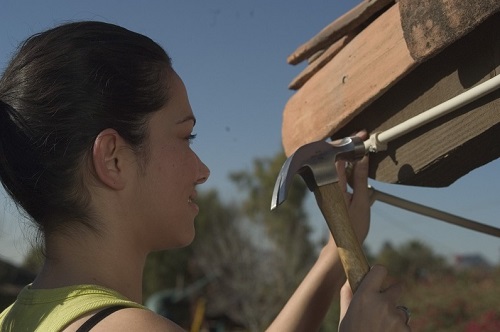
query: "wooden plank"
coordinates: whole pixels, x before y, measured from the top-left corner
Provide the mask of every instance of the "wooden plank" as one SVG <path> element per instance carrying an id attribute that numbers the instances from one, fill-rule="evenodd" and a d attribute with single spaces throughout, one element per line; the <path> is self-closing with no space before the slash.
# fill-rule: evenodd
<path id="1" fill-rule="evenodd" d="M 500 10 L 500 1 L 496 0 L 465 1 L 463 0 L 400 0 L 400 7 L 402 24 L 405 38 L 407 42 L 410 53 L 414 59 L 420 62 L 436 54 L 471 31 L 487 18 Z"/>
<path id="2" fill-rule="evenodd" d="M 383 182 L 432 187 L 443 187 L 449 185 L 472 170 L 500 157 L 500 89 L 475 102 L 390 143 L 388 151 L 370 155 L 370 177 Z M 469 34 L 447 48 L 439 54 L 420 65 L 334 135 L 336 137 L 344 137 L 359 129 L 364 128 L 371 132 L 383 131 L 443 102 L 500 73 L 500 12 L 491 17 Z"/>
<path id="3" fill-rule="evenodd" d="M 415 67 L 416 63 L 410 55 L 404 39 L 400 21 L 398 4 L 396 3 L 359 34 L 338 53 L 335 57 L 304 84 L 288 101 L 283 112 L 282 140 L 286 154 L 289 155 L 302 145 L 313 141 L 326 138 L 348 123 L 359 112 Z"/>
<path id="4" fill-rule="evenodd" d="M 343 37 L 332 45 L 309 65 L 295 78 L 292 81 L 289 85 L 288 88 L 292 90 L 297 90 L 303 86 L 310 78 L 330 61 L 334 56 L 340 52 L 340 50 L 353 38 L 348 35 Z"/>
<path id="5" fill-rule="evenodd" d="M 297 64 L 312 56 L 320 50 L 325 49 L 351 31 L 363 24 L 380 11 L 385 8 L 394 3 L 394 0 L 366 0 L 361 3 L 323 29 L 315 36 L 307 42 L 295 50 L 287 59 L 288 63 L 293 64 Z"/>

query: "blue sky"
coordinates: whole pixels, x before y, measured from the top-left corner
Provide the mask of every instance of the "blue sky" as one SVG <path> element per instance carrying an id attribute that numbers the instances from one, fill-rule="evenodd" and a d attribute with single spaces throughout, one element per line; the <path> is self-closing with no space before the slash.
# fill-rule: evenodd
<path id="1" fill-rule="evenodd" d="M 211 168 L 211 178 L 204 188 L 217 188 L 228 202 L 237 196 L 236 189 L 227 178 L 228 172 L 249 169 L 254 158 L 272 156 L 281 149 L 281 118 L 284 105 L 293 93 L 287 89 L 288 83 L 303 69 L 303 65 L 291 66 L 286 63 L 287 56 L 332 21 L 360 2 L 351 0 L 289 1 L 198 0 L 110 1 L 93 0 L 81 1 L 28 1 L 0 0 L 0 66 L 2 70 L 19 42 L 30 35 L 63 22 L 79 20 L 99 20 L 117 24 L 149 36 L 165 48 L 173 59 L 174 67 L 186 84 L 192 107 L 198 119 L 196 131 L 198 135 L 193 147 L 200 157 Z M 420 240 L 448 258 L 456 254 L 480 253 L 496 264 L 500 259 L 500 243 L 498 239 L 387 206 L 381 203 L 374 203 L 372 211 L 372 227 L 366 243 L 375 253 L 386 240 L 398 244 L 413 239 Z M 465 217 L 500 227 L 500 177 L 500 160 L 491 163 L 468 174 L 448 188 L 436 189 L 409 187 L 370 182 L 377 189 Z M 24 222 L 20 222 L 13 206 L 3 197 L 0 201 L 5 208 L 0 208 L 0 257 L 19 263 L 29 243 L 29 226 Z M 325 224 L 311 196 L 308 205 L 311 218 L 317 235 L 327 231 Z"/>

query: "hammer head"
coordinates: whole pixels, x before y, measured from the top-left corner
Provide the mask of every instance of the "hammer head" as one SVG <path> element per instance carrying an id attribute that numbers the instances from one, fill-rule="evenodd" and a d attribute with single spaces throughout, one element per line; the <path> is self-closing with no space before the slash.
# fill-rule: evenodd
<path id="1" fill-rule="evenodd" d="M 343 138 L 342 140 L 333 142 L 319 141 L 307 144 L 301 147 L 285 161 L 278 176 L 273 193 L 271 205 L 271 211 L 284 202 L 293 178 L 296 173 L 300 174 L 311 191 L 320 186 L 339 181 L 334 163 L 338 160 L 353 161 L 363 158 L 365 152 L 365 148 L 363 140 L 356 136 Z"/>

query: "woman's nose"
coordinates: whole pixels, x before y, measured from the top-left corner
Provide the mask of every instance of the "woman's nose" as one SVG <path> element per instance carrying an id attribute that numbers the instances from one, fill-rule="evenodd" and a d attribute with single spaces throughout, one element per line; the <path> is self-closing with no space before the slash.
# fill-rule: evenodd
<path id="1" fill-rule="evenodd" d="M 198 157 L 199 165 L 199 169 L 200 169 L 199 173 L 200 175 L 197 182 L 199 184 L 201 184 L 207 181 L 210 175 L 210 170 Z"/>

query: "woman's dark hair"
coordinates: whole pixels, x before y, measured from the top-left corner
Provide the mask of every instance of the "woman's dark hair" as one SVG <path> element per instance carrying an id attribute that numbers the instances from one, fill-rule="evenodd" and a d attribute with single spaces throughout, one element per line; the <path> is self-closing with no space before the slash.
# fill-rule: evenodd
<path id="1" fill-rule="evenodd" d="M 46 235 L 55 230 L 66 226 L 67 221 L 78 221 L 91 228 L 96 228 L 90 222 L 89 195 L 85 185 L 82 165 L 87 165 L 95 138 L 105 128 L 114 128 L 138 152 L 143 151 L 146 132 L 146 123 L 152 113 L 163 107 L 168 101 L 168 76 L 171 71 L 171 60 L 164 50 L 149 38 L 115 25 L 99 22 L 77 22 L 62 25 L 30 37 L 21 46 L 0 79 L 0 178 L 5 189 L 18 205 L 22 207 Z"/>

